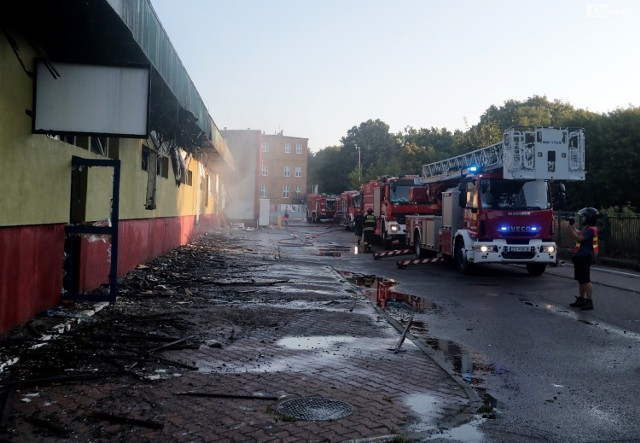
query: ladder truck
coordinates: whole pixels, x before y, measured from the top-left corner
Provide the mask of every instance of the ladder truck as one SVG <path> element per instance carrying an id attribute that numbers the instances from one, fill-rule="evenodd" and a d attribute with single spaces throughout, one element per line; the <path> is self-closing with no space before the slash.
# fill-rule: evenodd
<path id="1" fill-rule="evenodd" d="M 531 275 L 541 275 L 548 265 L 556 262 L 557 246 L 553 240 L 554 228 L 550 181 L 585 181 L 585 137 L 583 128 L 513 127 L 504 132 L 502 142 L 464 154 L 422 166 L 422 172 L 428 200 L 436 205 L 433 213 L 426 215 L 407 215 L 407 244 L 414 249 L 417 259 L 431 254 L 452 262 L 461 273 L 469 273 L 475 265 L 485 263 L 524 264 Z"/>

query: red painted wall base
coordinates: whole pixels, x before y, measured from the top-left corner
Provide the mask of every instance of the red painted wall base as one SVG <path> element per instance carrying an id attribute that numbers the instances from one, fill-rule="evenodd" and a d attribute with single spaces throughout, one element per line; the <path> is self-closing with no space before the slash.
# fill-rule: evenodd
<path id="1" fill-rule="evenodd" d="M 61 299 L 65 234 L 63 224 L 50 225 L 11 227 L 0 228 L 0 332 L 8 330 L 31 319 L 41 312 L 59 305 Z M 223 221 L 218 215 L 200 216 L 197 227 L 195 216 L 120 221 L 119 232 L 118 276 L 124 275 L 140 264 L 151 260 L 193 240 L 208 229 L 222 227 Z M 84 237 L 81 246 L 81 265 L 79 275 L 80 292 L 88 292 L 108 283 L 110 238 Z"/>

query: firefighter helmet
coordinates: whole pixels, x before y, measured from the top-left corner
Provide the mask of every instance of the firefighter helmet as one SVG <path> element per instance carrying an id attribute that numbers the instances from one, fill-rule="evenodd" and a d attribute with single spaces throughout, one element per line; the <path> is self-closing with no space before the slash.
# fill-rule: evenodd
<path id="1" fill-rule="evenodd" d="M 373 209 L 372 208 L 368 208 L 367 211 L 368 214 L 372 214 L 373 213 Z"/>
<path id="2" fill-rule="evenodd" d="M 582 225 L 592 226 L 596 225 L 599 214 L 598 210 L 592 207 L 586 207 L 577 212 L 580 219 Z"/>

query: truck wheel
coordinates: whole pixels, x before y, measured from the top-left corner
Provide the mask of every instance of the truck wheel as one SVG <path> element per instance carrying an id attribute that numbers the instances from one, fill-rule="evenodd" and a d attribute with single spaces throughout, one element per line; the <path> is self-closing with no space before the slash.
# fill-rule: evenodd
<path id="1" fill-rule="evenodd" d="M 382 243 L 385 249 L 391 249 L 392 240 L 391 242 L 390 238 L 389 240 L 387 234 L 384 230 L 382 233 Z"/>
<path id="2" fill-rule="evenodd" d="M 526 265 L 526 266 L 528 273 L 533 276 L 538 276 L 542 274 L 543 274 L 546 268 L 546 264 L 542 263 L 530 263 Z"/>
<path id="3" fill-rule="evenodd" d="M 472 272 L 473 264 L 468 261 L 464 252 L 464 240 L 460 237 L 455 241 L 454 258 L 454 263 L 457 270 L 463 274 L 468 274 Z"/>

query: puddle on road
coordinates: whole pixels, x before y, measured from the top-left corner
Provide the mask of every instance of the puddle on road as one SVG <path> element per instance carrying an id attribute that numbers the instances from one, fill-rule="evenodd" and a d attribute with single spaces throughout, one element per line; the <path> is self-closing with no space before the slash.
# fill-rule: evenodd
<path id="1" fill-rule="evenodd" d="M 334 349 L 342 344 L 355 342 L 357 337 L 345 336 L 304 336 L 302 337 L 287 337 L 280 339 L 276 345 L 291 349 L 305 350 L 318 349 Z"/>
<path id="2" fill-rule="evenodd" d="M 418 339 L 423 341 L 436 351 L 441 352 L 445 358 L 452 366 L 453 371 L 457 374 L 468 384 L 478 386 L 484 383 L 483 373 L 497 373 L 494 365 L 490 364 L 485 356 L 479 353 L 473 353 L 448 340 L 435 338 L 429 335 L 427 325 L 422 321 L 415 319 L 409 331 Z M 342 277 L 353 284 L 369 288 L 365 292 L 372 302 L 381 305 L 381 292 L 385 299 L 383 304 L 389 307 L 412 309 L 420 313 L 431 312 L 436 312 L 440 310 L 439 306 L 428 298 L 398 292 L 393 289 L 398 282 L 371 275 L 366 275 L 344 271 L 338 271 Z"/>
<path id="3" fill-rule="evenodd" d="M 454 370 L 467 384 L 479 386 L 483 384 L 485 379 L 481 377 L 481 373 L 486 373 L 497 374 L 498 372 L 493 364 L 489 363 L 486 357 L 480 353 L 468 351 L 450 340 L 440 339 L 427 336 L 425 342 L 435 350 L 443 353 L 447 361 L 451 363 Z"/>
<path id="4" fill-rule="evenodd" d="M 413 432 L 423 432 L 432 430 L 437 431 L 430 436 L 422 438 L 421 441 L 437 440 L 442 441 L 446 440 L 457 441 L 468 443 L 475 442 L 479 443 L 484 441 L 484 437 L 478 426 L 486 420 L 478 418 L 470 422 L 444 431 L 438 431 L 436 427 L 438 421 L 441 417 L 440 415 L 442 407 L 439 397 L 431 394 L 422 393 L 410 395 L 406 400 L 406 403 L 417 416 L 419 416 L 419 421 L 408 425 L 408 429 Z"/>
<path id="5" fill-rule="evenodd" d="M 410 409 L 421 419 L 417 422 L 413 423 L 408 426 L 409 430 L 413 432 L 417 432 L 426 431 L 432 429 L 436 426 L 438 418 L 440 418 L 438 413 L 441 412 L 440 401 L 435 395 L 423 393 L 418 394 L 412 394 L 405 400 Z"/>
<path id="6" fill-rule="evenodd" d="M 411 308 L 419 312 L 434 311 L 438 310 L 438 306 L 429 298 L 403 293 L 394 289 L 397 284 L 396 280 L 382 278 L 375 275 L 363 274 L 346 271 L 337 271 L 340 275 L 353 285 L 369 288 L 365 293 L 371 300 L 371 301 L 381 307 L 381 300 L 384 299 L 384 305 L 393 304 L 397 307 L 398 302 L 408 305 L 406 307 Z"/>
<path id="7" fill-rule="evenodd" d="M 434 440 L 443 441 L 449 441 L 449 440 L 457 442 L 474 443 L 480 443 L 486 441 L 483 433 L 479 430 L 479 426 L 484 422 L 484 419 L 477 419 L 465 424 L 433 435 L 423 440 L 424 441 Z"/>

